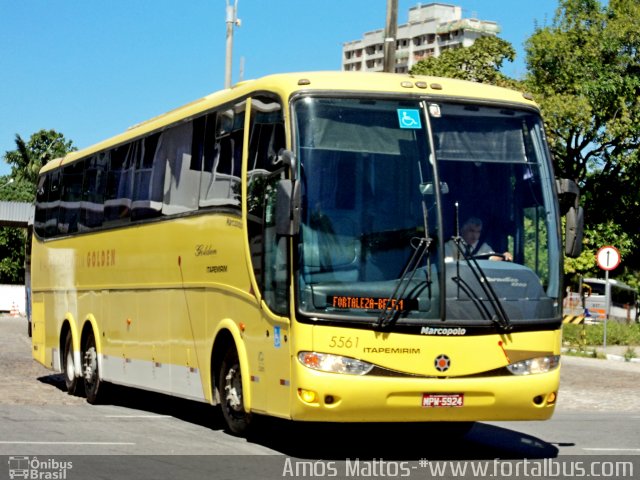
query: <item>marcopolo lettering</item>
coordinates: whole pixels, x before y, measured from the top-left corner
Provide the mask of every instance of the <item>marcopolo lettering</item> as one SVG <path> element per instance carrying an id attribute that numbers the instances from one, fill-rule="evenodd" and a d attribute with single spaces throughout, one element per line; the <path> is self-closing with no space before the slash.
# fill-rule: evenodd
<path id="1" fill-rule="evenodd" d="M 461 327 L 455 328 L 440 328 L 426 327 L 422 327 L 420 333 L 423 335 L 451 336 L 462 336 L 466 334 L 466 329 Z"/>

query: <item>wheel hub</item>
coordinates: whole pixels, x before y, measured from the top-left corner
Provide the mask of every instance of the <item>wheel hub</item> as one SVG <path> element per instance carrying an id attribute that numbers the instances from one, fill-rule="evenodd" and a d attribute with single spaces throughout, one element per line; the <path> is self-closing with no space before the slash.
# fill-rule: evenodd
<path id="1" fill-rule="evenodd" d="M 84 359 L 84 376 L 86 381 L 91 382 L 95 375 L 97 364 L 97 356 L 94 348 L 91 348 L 85 352 Z"/>

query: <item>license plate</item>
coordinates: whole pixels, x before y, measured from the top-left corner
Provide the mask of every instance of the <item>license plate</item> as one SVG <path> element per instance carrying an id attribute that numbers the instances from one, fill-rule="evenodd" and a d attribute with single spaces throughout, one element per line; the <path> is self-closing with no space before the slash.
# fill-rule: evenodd
<path id="1" fill-rule="evenodd" d="M 462 407 L 464 403 L 464 394 L 430 394 L 424 393 L 422 399 L 422 406 L 427 408 L 450 407 Z"/>

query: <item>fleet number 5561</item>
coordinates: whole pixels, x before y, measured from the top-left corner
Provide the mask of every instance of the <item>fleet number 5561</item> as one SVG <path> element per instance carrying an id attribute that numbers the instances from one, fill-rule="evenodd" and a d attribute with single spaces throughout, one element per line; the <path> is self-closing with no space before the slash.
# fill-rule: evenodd
<path id="1" fill-rule="evenodd" d="M 359 337 L 332 336 L 329 343 L 329 347 L 334 348 L 357 348 L 359 341 Z"/>

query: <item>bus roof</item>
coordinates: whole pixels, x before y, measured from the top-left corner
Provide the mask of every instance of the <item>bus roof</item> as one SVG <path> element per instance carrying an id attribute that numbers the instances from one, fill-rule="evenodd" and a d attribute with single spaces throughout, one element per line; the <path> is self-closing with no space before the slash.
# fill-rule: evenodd
<path id="1" fill-rule="evenodd" d="M 71 152 L 64 157 L 52 160 L 43 167 L 41 172 L 49 171 L 63 164 L 69 163 L 97 152 L 122 144 L 181 121 L 198 115 L 235 100 L 248 96 L 253 92 L 264 92 L 268 91 L 278 94 L 286 102 L 292 94 L 299 92 L 316 92 L 327 91 L 365 93 L 389 93 L 450 98 L 461 98 L 502 102 L 537 108 L 530 95 L 513 90 L 479 83 L 453 79 L 403 74 L 326 71 L 277 74 L 266 76 L 259 79 L 240 82 L 232 87 L 211 94 L 168 112 L 135 125 L 120 134 L 81 150 Z"/>
<path id="2" fill-rule="evenodd" d="M 617 286 L 621 288 L 633 290 L 635 290 L 634 288 L 626 284 L 621 282 L 614 279 L 609 279 L 608 282 L 609 284 Z M 606 280 L 605 279 L 595 278 L 585 278 L 581 281 L 584 283 L 601 284 L 606 284 Z"/>

